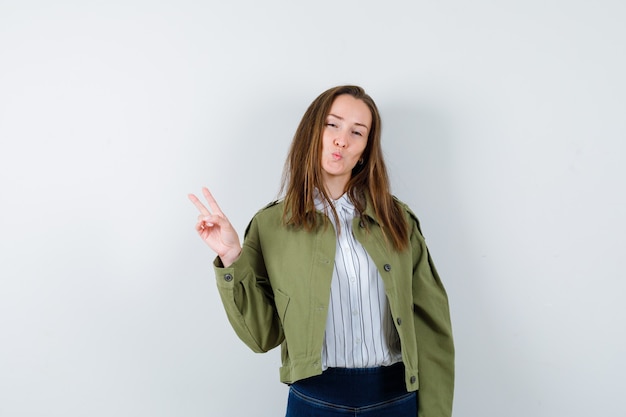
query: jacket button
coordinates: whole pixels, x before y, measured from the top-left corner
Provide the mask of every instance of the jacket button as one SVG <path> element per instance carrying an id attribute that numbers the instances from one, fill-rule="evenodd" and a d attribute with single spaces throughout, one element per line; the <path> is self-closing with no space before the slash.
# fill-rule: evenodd
<path id="1" fill-rule="evenodd" d="M 224 279 L 226 282 L 230 282 L 234 279 L 233 278 L 232 274 L 228 273 L 224 275 Z"/>
<path id="2" fill-rule="evenodd" d="M 416 382 L 416 378 L 415 376 L 411 376 L 410 379 L 410 383 L 413 384 Z"/>
<path id="3" fill-rule="evenodd" d="M 397 320 L 396 320 L 398 325 L 401 325 L 402 324 L 402 320 L 401 318 L 397 318 Z"/>
<path id="4" fill-rule="evenodd" d="M 384 266 L 384 270 L 388 272 L 391 270 L 391 265 L 389 264 L 385 264 Z"/>

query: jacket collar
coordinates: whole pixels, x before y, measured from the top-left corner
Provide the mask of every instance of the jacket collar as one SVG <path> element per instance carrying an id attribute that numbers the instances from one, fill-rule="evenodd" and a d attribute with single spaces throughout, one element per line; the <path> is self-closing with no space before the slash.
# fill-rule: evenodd
<path id="1" fill-rule="evenodd" d="M 365 192 L 366 203 L 364 212 L 363 214 L 369 218 L 369 220 L 373 221 L 373 222 L 378 224 L 379 222 L 374 210 L 373 202 L 369 192 Z"/>

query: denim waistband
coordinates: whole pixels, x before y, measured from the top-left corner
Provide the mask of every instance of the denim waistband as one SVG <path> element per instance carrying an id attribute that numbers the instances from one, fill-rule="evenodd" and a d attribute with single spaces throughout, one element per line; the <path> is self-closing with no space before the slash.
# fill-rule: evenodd
<path id="1" fill-rule="evenodd" d="M 320 375 L 294 382 L 292 387 L 303 394 L 313 398 L 335 404 L 353 407 L 362 407 L 390 400 L 406 394 L 404 365 L 400 362 L 390 366 L 371 368 L 329 368 Z"/>

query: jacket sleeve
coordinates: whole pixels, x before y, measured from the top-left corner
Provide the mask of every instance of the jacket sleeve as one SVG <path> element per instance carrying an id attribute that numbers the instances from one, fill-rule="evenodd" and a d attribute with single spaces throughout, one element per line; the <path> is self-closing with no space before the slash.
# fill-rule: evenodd
<path id="1" fill-rule="evenodd" d="M 274 301 L 273 292 L 267 275 L 259 238 L 258 223 L 253 219 L 246 230 L 240 257 L 230 267 L 224 267 L 218 256 L 214 262 L 214 266 L 218 290 L 230 323 L 240 339 L 256 353 L 266 352 L 279 345 L 285 339 Z"/>
<path id="2" fill-rule="evenodd" d="M 454 384 L 454 348 L 447 295 L 432 260 L 420 230 L 417 218 L 411 212 L 412 218 L 411 246 L 413 253 L 413 279 L 412 288 L 414 304 L 414 322 L 418 348 L 419 396 L 418 417 L 450 417 L 452 412 Z"/>

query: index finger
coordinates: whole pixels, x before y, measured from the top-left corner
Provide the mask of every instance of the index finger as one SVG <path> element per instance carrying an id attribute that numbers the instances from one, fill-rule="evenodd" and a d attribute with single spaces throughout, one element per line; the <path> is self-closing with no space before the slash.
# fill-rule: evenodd
<path id="1" fill-rule="evenodd" d="M 218 214 L 223 215 L 223 213 L 220 208 L 216 201 L 210 192 L 207 187 L 203 187 L 202 190 L 203 194 L 207 201 L 211 210 L 214 214 Z"/>
<path id="2" fill-rule="evenodd" d="M 206 208 L 198 198 L 193 194 L 188 194 L 188 197 L 190 200 L 196 207 L 199 210 L 201 214 L 206 216 L 211 215 L 210 211 Z"/>

